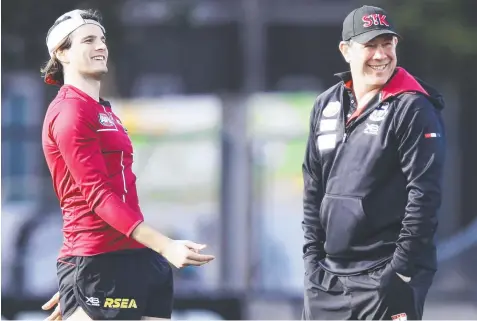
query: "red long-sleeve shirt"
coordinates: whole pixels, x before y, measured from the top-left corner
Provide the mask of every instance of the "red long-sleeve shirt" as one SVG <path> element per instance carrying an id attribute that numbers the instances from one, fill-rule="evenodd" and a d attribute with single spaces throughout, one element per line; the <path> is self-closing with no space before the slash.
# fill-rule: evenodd
<path id="1" fill-rule="evenodd" d="M 145 247 L 129 237 L 135 227 L 144 220 L 139 206 L 136 185 L 136 178 L 132 170 L 133 150 L 131 142 L 119 119 L 113 112 L 108 102 L 104 101 L 98 102 L 77 88 L 64 84 L 48 108 L 43 125 L 42 143 L 46 161 L 52 176 L 53 185 L 61 206 L 63 217 L 63 244 L 59 257 L 72 256 L 89 256 L 124 249 L 140 248 Z"/>

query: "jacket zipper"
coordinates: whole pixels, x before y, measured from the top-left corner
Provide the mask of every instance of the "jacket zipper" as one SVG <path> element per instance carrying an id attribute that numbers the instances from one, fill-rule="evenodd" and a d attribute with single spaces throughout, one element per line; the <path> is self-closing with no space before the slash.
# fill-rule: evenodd
<path id="1" fill-rule="evenodd" d="M 352 130 L 353 129 L 370 114 L 380 106 L 382 102 L 376 104 L 375 107 L 367 109 L 358 117 L 354 120 L 353 120 L 351 124 L 347 125 L 345 122 L 345 131 L 343 137 L 343 143 L 344 145 L 347 141 Z"/>

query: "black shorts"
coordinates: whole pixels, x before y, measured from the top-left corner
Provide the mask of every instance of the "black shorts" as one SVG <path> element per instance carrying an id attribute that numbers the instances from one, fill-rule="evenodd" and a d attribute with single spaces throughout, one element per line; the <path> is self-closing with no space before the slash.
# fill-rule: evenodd
<path id="1" fill-rule="evenodd" d="M 173 299 L 173 279 L 172 270 L 165 258 L 149 249 L 138 249 L 134 250 L 126 250 L 86 257 L 79 256 L 63 258 L 57 261 L 57 274 L 59 282 L 60 303 L 63 320 L 69 317 L 79 306 L 93 319 L 110 320 L 114 319 L 129 320 L 139 320 L 143 316 L 162 318 L 171 318 Z"/>

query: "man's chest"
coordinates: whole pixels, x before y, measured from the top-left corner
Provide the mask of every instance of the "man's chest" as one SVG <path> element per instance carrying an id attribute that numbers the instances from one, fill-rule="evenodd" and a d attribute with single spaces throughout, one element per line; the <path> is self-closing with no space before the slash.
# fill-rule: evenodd
<path id="1" fill-rule="evenodd" d="M 332 101 L 325 106 L 317 119 L 315 126 L 316 130 L 316 148 L 322 163 L 326 168 L 338 161 L 341 163 L 346 162 L 348 167 L 357 166 L 362 166 L 366 163 L 372 162 L 385 156 L 388 151 L 393 148 L 392 120 L 394 111 L 393 105 L 388 102 L 379 103 L 364 110 L 354 119 L 348 116 L 349 106 L 343 106 L 342 101 Z"/>
<path id="2" fill-rule="evenodd" d="M 101 107 L 96 110 L 96 116 L 97 120 L 96 127 L 96 131 L 103 153 L 112 152 L 123 152 L 132 153 L 132 146 L 131 141 L 127 133 L 127 129 L 123 125 L 119 117 L 109 108 L 101 108 Z"/>

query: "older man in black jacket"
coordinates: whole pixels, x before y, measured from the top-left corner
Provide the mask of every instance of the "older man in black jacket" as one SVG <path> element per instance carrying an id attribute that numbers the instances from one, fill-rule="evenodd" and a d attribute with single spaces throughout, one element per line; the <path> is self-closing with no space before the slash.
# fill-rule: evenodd
<path id="1" fill-rule="evenodd" d="M 304 236 L 305 286 L 304 319 L 421 319 L 425 299 L 436 270 L 436 248 L 433 240 L 437 226 L 437 211 L 441 202 L 441 185 L 445 150 L 444 127 L 440 114 L 443 104 L 441 94 L 397 65 L 396 48 L 400 36 L 396 32 L 386 12 L 382 8 L 363 6 L 350 13 L 344 20 L 342 38 L 339 48 L 344 58 L 350 64 L 350 72 L 337 74 L 341 81 L 321 94 L 316 100 L 310 119 L 310 132 L 303 166 L 304 184 L 304 215 L 303 224 Z"/>

